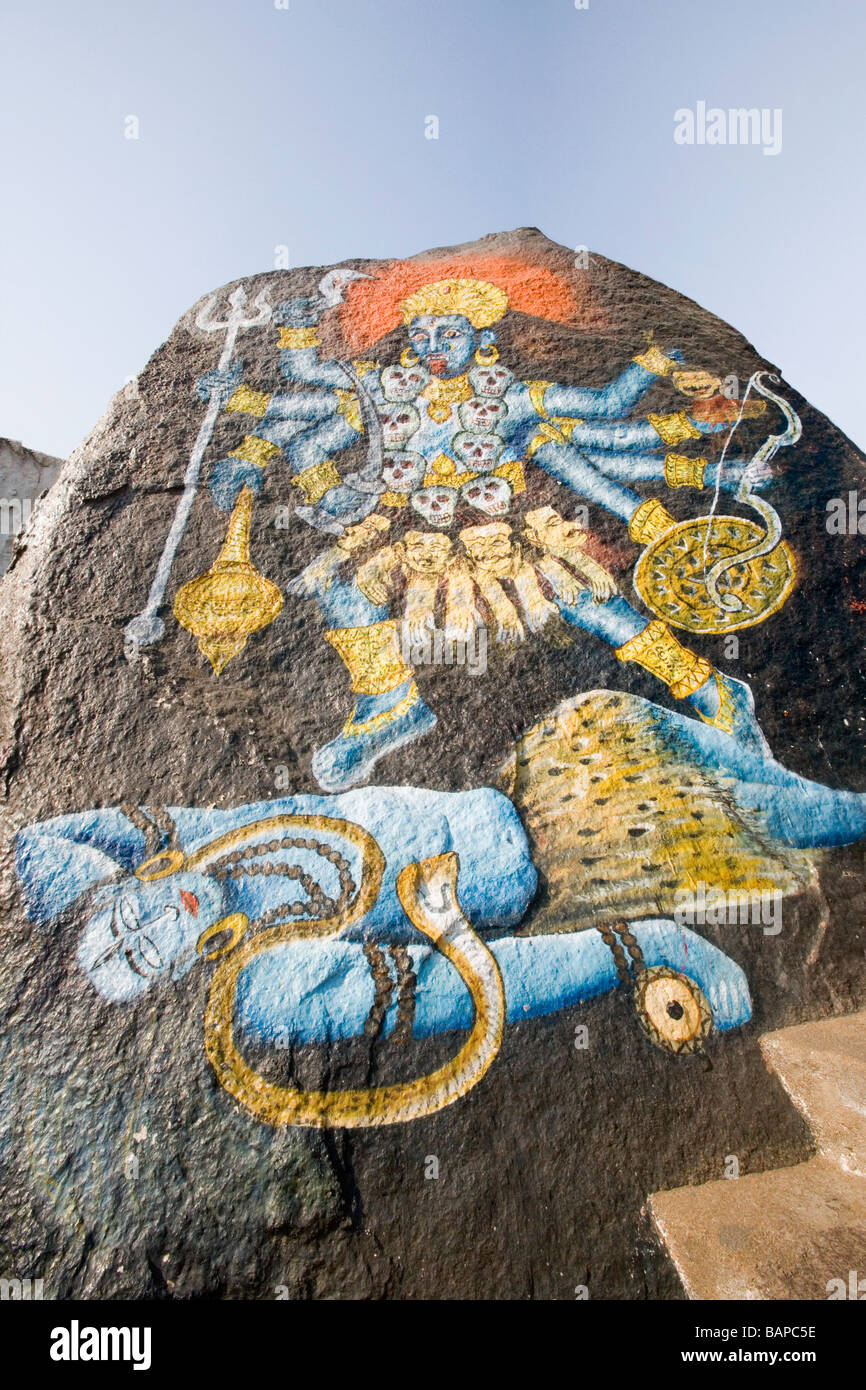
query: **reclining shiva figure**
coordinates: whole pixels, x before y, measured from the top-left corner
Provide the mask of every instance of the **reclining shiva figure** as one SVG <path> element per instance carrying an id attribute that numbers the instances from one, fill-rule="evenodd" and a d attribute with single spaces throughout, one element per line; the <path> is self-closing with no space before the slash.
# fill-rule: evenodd
<path id="1" fill-rule="evenodd" d="M 75 915 L 78 965 L 109 1007 L 130 1008 L 164 983 L 204 969 L 209 975 L 203 1044 L 220 1084 L 261 1123 L 341 1128 L 396 1123 L 427 1116 L 467 1094 L 494 1062 L 506 1025 L 569 1008 L 621 985 L 630 992 L 649 1040 L 675 1054 L 702 1050 L 710 1031 L 736 1029 L 752 1016 L 748 984 L 739 964 L 670 915 L 678 888 L 701 879 L 730 887 L 796 893 L 814 882 L 821 852 L 866 836 L 866 797 L 810 782 L 722 731 L 636 697 L 599 690 L 563 703 L 519 741 L 495 786 L 453 793 L 402 787 L 367 787 L 336 795 L 303 794 L 227 809 L 120 807 L 62 815 L 19 831 L 16 870 L 29 918 L 46 927 Z M 450 1062 L 409 1082 L 350 1090 L 306 1090 L 268 1080 L 244 1059 L 252 1044 L 277 1049 L 359 1037 L 405 1041 L 465 1030 Z"/>

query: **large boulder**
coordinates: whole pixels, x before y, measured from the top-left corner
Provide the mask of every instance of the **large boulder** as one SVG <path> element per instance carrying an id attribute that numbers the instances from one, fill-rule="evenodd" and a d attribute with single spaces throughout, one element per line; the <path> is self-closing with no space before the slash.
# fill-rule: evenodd
<path id="1" fill-rule="evenodd" d="M 35 510 L 0 588 L 3 804 L 0 1119 L 3 1200 L 0 1275 L 43 1279 L 46 1297 L 575 1297 L 678 1297 L 681 1289 L 643 1214 L 648 1192 L 721 1176 L 732 1153 L 744 1170 L 793 1164 L 810 1150 L 808 1132 L 762 1064 L 757 1037 L 767 1029 L 854 1009 L 866 998 L 863 855 L 862 748 L 866 578 L 857 506 L 866 493 L 862 454 L 734 330 L 683 296 L 601 256 L 580 257 L 526 228 L 406 260 L 268 272 L 228 285 L 192 308 L 67 463 Z M 436 947 L 452 861 L 467 932 Z M 475 604 L 468 646 L 435 645 L 434 633 Z M 464 327 L 475 332 L 465 372 L 449 369 Z M 231 315 L 244 319 L 230 364 L 220 360 Z M 752 902 L 705 911 L 712 889 Z M 438 901 L 412 866 L 436 861 Z M 715 600 L 706 573 L 722 564 Z"/>

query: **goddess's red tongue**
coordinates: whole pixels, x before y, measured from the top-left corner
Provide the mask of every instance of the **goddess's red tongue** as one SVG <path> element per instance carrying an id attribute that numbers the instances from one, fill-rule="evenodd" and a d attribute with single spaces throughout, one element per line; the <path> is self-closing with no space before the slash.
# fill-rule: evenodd
<path id="1" fill-rule="evenodd" d="M 431 372 L 438 376 L 443 374 L 445 369 L 446 363 L 444 356 L 432 356 L 429 360 L 429 364 Z"/>

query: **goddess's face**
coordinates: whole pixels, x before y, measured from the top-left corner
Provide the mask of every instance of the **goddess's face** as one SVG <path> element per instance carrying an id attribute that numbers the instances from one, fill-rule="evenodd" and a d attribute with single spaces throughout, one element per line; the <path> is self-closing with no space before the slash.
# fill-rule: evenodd
<path id="1" fill-rule="evenodd" d="M 424 366 L 435 376 L 447 378 L 456 376 L 465 370 L 480 340 L 480 336 L 465 316 L 456 314 L 443 316 L 425 315 L 414 318 L 408 328 L 409 345 Z"/>

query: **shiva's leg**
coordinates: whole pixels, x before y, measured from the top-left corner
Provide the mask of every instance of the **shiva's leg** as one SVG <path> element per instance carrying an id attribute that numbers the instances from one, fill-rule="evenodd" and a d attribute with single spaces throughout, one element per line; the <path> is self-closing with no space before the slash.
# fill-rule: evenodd
<path id="1" fill-rule="evenodd" d="M 729 734 L 764 758 L 771 753 L 756 718 L 751 691 L 745 683 L 723 674 L 683 646 L 663 622 L 656 620 L 648 622 L 619 594 L 603 603 L 596 603 L 586 590 L 571 604 L 555 596 L 555 600 L 566 622 L 596 634 L 614 647 L 619 660 L 636 662 L 664 682 L 676 699 L 684 699 L 699 715 L 704 722 Z"/>
<path id="2" fill-rule="evenodd" d="M 325 941 L 301 941 L 272 949 L 248 965 L 238 997 L 238 1027 L 250 1041 L 305 1045 L 362 1035 L 372 1018 L 379 1036 L 410 1034 L 418 1039 L 473 1026 L 473 1001 L 457 970 L 444 955 L 425 942 L 393 949 L 386 940 L 364 943 L 333 939 Z M 523 937 L 506 935 L 486 943 L 498 966 L 504 987 L 506 1024 L 554 1013 L 610 991 L 620 982 L 614 956 L 599 930 L 591 929 L 577 932 Z M 669 920 L 652 920 L 629 926 L 647 969 L 663 965 L 692 979 L 706 998 L 718 1029 L 727 1030 L 743 1025 L 752 1016 L 748 985 L 740 966 L 696 933 Z"/>

